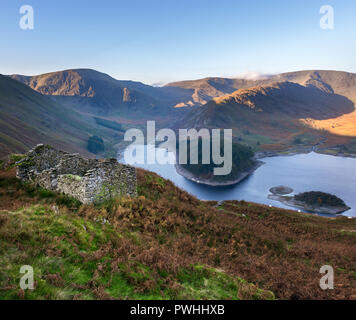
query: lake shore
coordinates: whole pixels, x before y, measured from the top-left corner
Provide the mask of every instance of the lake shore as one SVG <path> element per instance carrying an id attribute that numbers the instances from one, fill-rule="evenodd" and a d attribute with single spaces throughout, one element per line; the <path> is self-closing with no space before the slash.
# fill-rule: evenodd
<path id="1" fill-rule="evenodd" d="M 264 162 L 259 160 L 256 160 L 256 162 L 254 166 L 249 170 L 245 172 L 242 172 L 237 179 L 229 181 L 222 182 L 212 181 L 210 179 L 198 178 L 193 174 L 187 170 L 177 164 L 175 164 L 175 168 L 177 173 L 187 179 L 193 182 L 200 184 L 217 187 L 222 186 L 230 186 L 235 185 L 239 183 L 245 179 L 253 173 L 261 166 L 265 163 Z"/>
<path id="2" fill-rule="evenodd" d="M 255 159 L 261 159 L 270 157 L 287 156 L 292 156 L 302 154 L 308 154 L 312 152 L 318 153 L 319 154 L 338 157 L 351 158 L 356 158 L 356 154 L 350 153 L 343 153 L 338 151 L 338 150 L 332 148 L 324 149 L 320 149 L 316 147 L 318 146 L 314 146 L 310 147 L 305 147 L 296 149 L 292 149 L 283 151 L 257 151 L 255 154 Z"/>

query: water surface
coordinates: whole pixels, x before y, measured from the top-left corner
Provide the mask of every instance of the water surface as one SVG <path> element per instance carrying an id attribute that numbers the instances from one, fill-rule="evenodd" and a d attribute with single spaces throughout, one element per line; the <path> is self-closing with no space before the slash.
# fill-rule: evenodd
<path id="1" fill-rule="evenodd" d="M 289 156 L 280 156 L 261 159 L 265 164 L 259 168 L 251 175 L 246 179 L 237 185 L 228 187 L 211 187 L 194 183 L 177 174 L 174 165 L 168 164 L 164 165 L 156 164 L 141 164 L 136 166 L 155 172 L 165 178 L 170 180 L 176 185 L 202 200 L 243 200 L 270 205 L 283 208 L 291 208 L 277 201 L 268 199 L 269 189 L 274 186 L 281 185 L 289 186 L 294 189 L 294 194 L 309 191 L 320 191 L 333 194 L 341 198 L 351 209 L 344 213 L 344 215 L 356 217 L 356 159 L 324 155 L 311 152 L 312 153 Z M 168 154 L 169 158 L 174 155 Z M 158 151 L 163 152 L 162 148 Z"/>

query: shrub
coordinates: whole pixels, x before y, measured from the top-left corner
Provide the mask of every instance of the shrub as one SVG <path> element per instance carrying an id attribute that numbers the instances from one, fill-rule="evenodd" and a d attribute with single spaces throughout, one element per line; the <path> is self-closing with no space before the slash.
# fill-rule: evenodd
<path id="1" fill-rule="evenodd" d="M 334 195 L 326 193 L 314 191 L 309 192 L 301 193 L 295 196 L 295 200 L 300 201 L 302 201 L 309 205 L 317 205 L 338 206 L 345 206 L 345 204 L 343 200 Z"/>
<path id="2" fill-rule="evenodd" d="M 39 198 L 45 199 L 48 198 L 53 198 L 57 195 L 52 191 L 44 189 L 40 189 L 39 191 L 38 189 L 38 194 Z"/>
<path id="3" fill-rule="evenodd" d="M 15 163 L 18 162 L 26 157 L 26 155 L 20 154 L 11 154 L 9 157 L 9 159 L 11 163 Z"/>
<path id="4" fill-rule="evenodd" d="M 103 152 L 105 150 L 104 143 L 103 139 L 97 136 L 93 136 L 89 138 L 88 143 L 88 147 L 87 147 L 89 152 L 96 154 Z"/>
<path id="5" fill-rule="evenodd" d="M 194 174 L 197 177 L 209 179 L 217 181 L 228 181 L 236 179 L 241 173 L 249 170 L 255 163 L 253 158 L 254 154 L 251 148 L 247 146 L 241 144 L 235 143 L 232 144 L 232 170 L 230 174 L 224 176 L 220 176 L 214 175 L 214 168 L 217 167 L 212 158 L 212 154 L 210 154 L 210 164 L 202 164 L 202 139 L 200 138 L 198 142 L 198 160 L 200 164 L 190 164 L 192 155 L 190 153 L 190 140 L 187 141 L 187 164 L 182 166 L 187 170 Z M 224 154 L 224 144 L 223 139 L 220 143 L 220 154 Z M 212 150 L 212 146 L 210 146 L 210 150 Z"/>
<path id="6" fill-rule="evenodd" d="M 56 200 L 56 204 L 59 205 L 63 205 L 73 210 L 78 210 L 81 205 L 81 202 L 78 200 L 74 198 L 64 195 L 59 195 Z"/>

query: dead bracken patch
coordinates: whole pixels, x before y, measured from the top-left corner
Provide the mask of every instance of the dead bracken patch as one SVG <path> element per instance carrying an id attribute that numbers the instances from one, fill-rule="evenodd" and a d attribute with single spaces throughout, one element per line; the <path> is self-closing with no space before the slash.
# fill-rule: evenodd
<path id="1" fill-rule="evenodd" d="M 11 177 L 0 174 L 0 200 L 4 197 L 10 206 L 10 199 L 22 199 L 22 206 L 30 208 L 17 214 L 17 218 L 13 219 L 11 213 L 0 213 L 0 217 L 9 216 L 4 228 L 0 228 L 0 240 L 6 239 L 9 249 L 12 245 L 19 249 L 17 261 L 32 263 L 33 257 L 46 256 L 46 265 L 40 259 L 40 265 L 49 267 L 43 273 L 46 281 L 56 290 L 63 290 L 48 297 L 64 297 L 72 299 L 125 299 L 154 297 L 199 299 L 268 299 L 272 297 L 271 291 L 279 299 L 352 299 L 355 295 L 355 281 L 356 241 L 355 234 L 346 230 L 356 230 L 356 220 L 343 217 L 329 219 L 242 201 L 228 201 L 218 206 L 215 202 L 200 201 L 157 175 L 143 170 L 137 170 L 138 186 L 138 198 L 116 198 L 99 205 L 76 205 L 56 194 L 50 196 L 37 190 L 29 189 Z M 327 264 L 333 266 L 335 273 L 335 290 L 324 291 L 319 287 L 320 267 Z M 0 286 L 11 288 L 11 277 L 6 282 L 0 282 Z M 18 230 L 16 223 L 22 222 L 23 230 Z M 73 267 L 83 269 L 80 273 L 73 271 Z M 59 208 L 57 213 L 51 209 L 54 205 Z M 47 232 L 40 232 L 41 223 Z M 10 189 L 15 191 L 8 195 Z"/>

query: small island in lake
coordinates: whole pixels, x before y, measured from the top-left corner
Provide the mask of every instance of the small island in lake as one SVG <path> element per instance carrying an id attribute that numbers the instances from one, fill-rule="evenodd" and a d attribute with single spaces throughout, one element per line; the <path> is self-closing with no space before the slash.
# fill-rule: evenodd
<path id="1" fill-rule="evenodd" d="M 294 196 L 286 196 L 278 194 L 274 192 L 274 188 L 270 189 L 273 194 L 268 196 L 268 198 L 273 200 L 277 200 L 281 202 L 286 205 L 307 211 L 315 213 L 332 214 L 340 214 L 350 209 L 343 200 L 334 195 L 318 191 L 313 191 L 301 193 Z"/>
<path id="2" fill-rule="evenodd" d="M 214 175 L 214 168 L 219 167 L 214 162 L 211 154 L 210 164 L 201 164 L 202 155 L 202 140 L 201 137 L 198 141 L 198 157 L 200 164 L 190 164 L 192 156 L 189 151 L 187 154 L 187 164 L 176 164 L 176 169 L 177 173 L 189 180 L 190 180 L 196 183 L 214 186 L 227 186 L 237 184 L 247 177 L 263 164 L 263 162 L 255 159 L 254 153 L 250 147 L 241 144 L 235 143 L 232 144 L 232 169 L 230 175 Z M 223 147 L 224 145 L 222 140 L 220 146 L 220 154 L 224 155 Z M 190 140 L 187 141 L 188 150 L 190 150 Z M 177 146 L 177 151 L 179 150 Z"/>
<path id="3" fill-rule="evenodd" d="M 293 189 L 289 187 L 283 186 L 277 186 L 275 187 L 274 187 L 269 190 L 272 194 L 277 195 L 284 195 L 289 194 L 293 192 Z"/>

